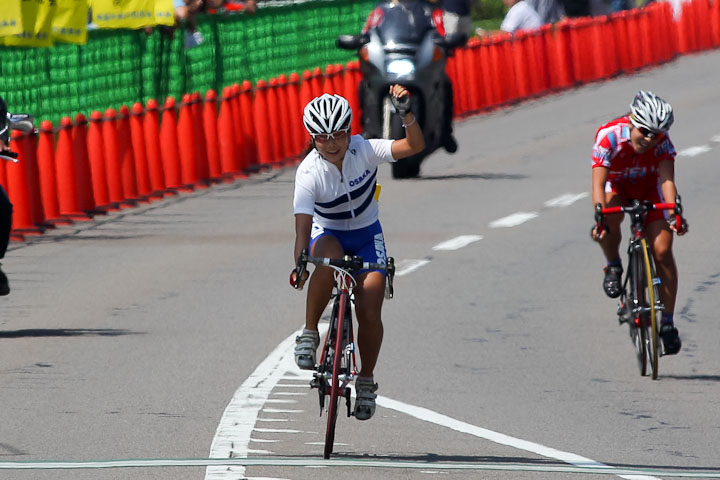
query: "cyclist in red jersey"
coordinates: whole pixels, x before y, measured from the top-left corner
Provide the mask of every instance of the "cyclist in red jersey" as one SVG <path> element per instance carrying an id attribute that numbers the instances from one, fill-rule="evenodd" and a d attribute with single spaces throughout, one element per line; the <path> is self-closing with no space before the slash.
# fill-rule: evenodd
<path id="1" fill-rule="evenodd" d="M 667 133 L 674 120 L 672 106 L 651 92 L 640 90 L 635 97 L 628 114 L 598 128 L 592 154 L 592 202 L 607 207 L 625 205 L 632 199 L 649 201 L 655 203 L 673 202 L 677 195 L 674 177 L 674 162 L 676 151 Z M 665 308 L 662 315 L 660 331 L 666 354 L 675 354 L 681 349 L 681 342 L 673 320 L 678 281 L 677 269 L 672 252 L 673 232 L 682 235 L 687 232 L 687 224 L 682 217 L 673 215 L 673 221 L 669 222 L 667 212 L 653 211 L 648 214 L 646 221 L 646 231 L 661 282 L 659 289 Z M 610 298 L 617 298 L 622 292 L 621 278 L 623 271 L 619 249 L 621 241 L 620 225 L 623 215 L 611 215 L 604 219 L 604 227 L 599 230 L 595 227 L 591 230 L 592 238 L 599 243 L 608 263 L 604 270 L 603 289 Z"/>

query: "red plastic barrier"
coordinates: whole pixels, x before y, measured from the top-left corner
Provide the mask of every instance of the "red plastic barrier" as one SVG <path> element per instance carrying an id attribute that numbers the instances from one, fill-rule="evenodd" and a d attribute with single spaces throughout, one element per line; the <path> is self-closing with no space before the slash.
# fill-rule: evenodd
<path id="1" fill-rule="evenodd" d="M 143 135 L 145 143 L 148 162 L 148 168 L 152 193 L 153 196 L 163 197 L 166 188 L 162 154 L 160 144 L 160 127 L 158 105 L 156 99 L 149 99 L 146 105 L 146 111 L 143 120 Z"/>
<path id="2" fill-rule="evenodd" d="M 470 103 L 470 90 L 474 90 L 475 86 L 470 79 L 470 74 L 471 68 L 469 64 L 469 58 L 470 56 L 467 49 L 455 49 L 455 56 L 456 74 L 459 81 L 459 89 L 454 91 L 455 97 L 460 109 L 455 111 L 455 115 L 461 116 L 466 114 L 471 110 Z"/>
<path id="3" fill-rule="evenodd" d="M 102 134 L 108 190 L 110 201 L 121 207 L 127 207 L 128 205 L 120 205 L 125 200 L 122 182 L 122 172 L 120 154 L 117 132 L 116 119 L 117 115 L 115 109 L 107 109 L 104 116 L 104 121 L 102 125 Z"/>
<path id="4" fill-rule="evenodd" d="M 107 181 L 103 143 L 102 126 L 102 114 L 95 110 L 91 114 L 87 140 L 88 144 L 88 152 L 92 178 L 92 183 L 95 203 L 101 210 L 108 210 L 118 208 L 110 203 Z"/>
<path id="5" fill-rule="evenodd" d="M 177 129 L 176 105 L 174 97 L 170 96 L 166 100 L 162 114 L 162 122 L 160 128 L 160 147 L 165 178 L 165 183 L 167 188 L 177 189 L 182 187 L 181 178 L 180 156 L 178 144 Z"/>
<path id="6" fill-rule="evenodd" d="M 197 185 L 202 188 L 209 185 L 210 178 L 207 148 L 206 132 L 204 128 L 203 113 L 203 101 L 198 91 L 192 94 L 191 110 L 193 121 L 196 126 L 196 136 L 195 140 L 196 152 L 196 168 L 200 183 Z"/>
<path id="7" fill-rule="evenodd" d="M 219 142 L 220 159 L 222 175 L 227 179 L 232 179 L 239 169 L 237 161 L 236 144 L 236 138 L 238 129 L 235 128 L 235 121 L 233 113 L 232 97 L 233 93 L 230 87 L 223 88 L 223 100 L 220 106 L 220 111 L 218 120 Z"/>
<path id="8" fill-rule="evenodd" d="M 279 82 L 275 77 L 269 80 L 269 87 L 266 92 L 268 119 L 267 125 L 270 136 L 270 141 L 273 146 L 272 162 L 281 162 L 287 157 L 285 144 L 287 137 L 286 130 L 283 128 L 279 94 L 278 89 Z M 275 168 L 281 166 L 279 163 L 274 163 Z"/>
<path id="9" fill-rule="evenodd" d="M 206 92 L 205 101 L 202 107 L 202 115 L 206 141 L 209 175 L 210 179 L 219 179 L 222 175 L 222 170 L 220 150 L 218 135 L 217 95 L 215 91 L 211 89 Z"/>
<path id="10" fill-rule="evenodd" d="M 318 97 L 322 95 L 323 91 L 321 81 L 323 73 L 320 67 L 316 67 L 312 72 L 310 83 L 311 89 L 313 93 L 313 97 Z"/>
<path id="11" fill-rule="evenodd" d="M 515 84 L 517 91 L 517 95 L 512 97 L 513 100 L 527 98 L 530 94 L 530 86 L 529 82 L 530 72 L 530 68 L 528 64 L 529 57 L 528 46 L 528 32 L 520 30 L 515 33 L 513 40 L 509 42 L 512 54 Z"/>
<path id="12" fill-rule="evenodd" d="M 570 37 L 570 25 L 568 21 L 562 21 L 557 24 L 554 38 L 555 47 L 553 50 L 553 62 L 554 68 L 551 72 L 558 72 L 553 77 L 553 85 L 558 88 L 562 89 L 570 87 L 576 84 L 576 75 L 573 67 Z"/>
<path id="13" fill-rule="evenodd" d="M 720 46 L 720 1 L 713 1 L 710 10 L 710 22 L 712 43 L 713 47 Z"/>
<path id="14" fill-rule="evenodd" d="M 8 196 L 13 204 L 13 230 L 15 239 L 22 240 L 22 235 L 37 234 L 43 233 L 44 229 L 41 224 L 45 218 L 34 218 L 33 211 L 33 200 L 30 187 L 27 151 L 34 150 L 31 143 L 35 139 L 13 130 L 10 145 L 11 149 L 18 153 L 18 163 L 9 164 L 5 165 L 6 183 Z M 42 204 L 37 205 L 42 212 Z"/>
<path id="15" fill-rule="evenodd" d="M 130 122 L 130 110 L 126 105 L 122 105 L 116 119 L 119 160 L 120 160 L 121 178 L 124 201 L 138 201 L 137 177 L 134 154 L 131 137 Z"/>
<path id="16" fill-rule="evenodd" d="M 143 124 L 144 110 L 142 104 L 135 102 L 132 107 L 129 118 L 130 140 L 133 152 L 133 157 L 135 161 L 135 165 L 137 192 L 141 200 L 148 200 L 153 191 L 151 185 L 148 161 L 146 150 L 143 128 Z"/>
<path id="17" fill-rule="evenodd" d="M 299 155 L 303 151 L 305 144 L 305 138 L 302 120 L 302 109 L 300 101 L 300 96 L 299 75 L 296 73 L 292 73 L 289 78 L 288 89 L 288 104 L 289 108 L 290 128 L 292 137 L 293 155 Z"/>
<path id="18" fill-rule="evenodd" d="M 280 130 L 276 136 L 283 142 L 284 151 L 282 159 L 287 162 L 296 155 L 294 148 L 293 130 L 292 123 L 295 118 L 291 119 L 292 113 L 290 107 L 290 91 L 288 81 L 286 75 L 278 75 L 276 92 L 277 90 L 278 105 L 280 117 Z"/>
<path id="19" fill-rule="evenodd" d="M 359 82 L 356 73 L 359 73 L 359 61 L 355 60 L 347 63 L 342 76 L 343 85 L 342 89 L 343 95 L 349 102 L 353 112 L 353 118 L 351 128 L 354 133 L 361 133 L 362 129 L 361 122 L 362 114 L 359 103 L 358 95 Z M 301 112 L 299 115 L 293 118 L 300 119 L 302 114 Z M 302 150 L 302 146 L 299 150 Z"/>
<path id="20" fill-rule="evenodd" d="M 333 81 L 333 77 L 335 74 L 335 70 L 334 65 L 328 64 L 325 68 L 324 75 L 321 76 L 322 93 L 326 93 L 331 95 L 341 93 L 336 90 Z"/>
<path id="21" fill-rule="evenodd" d="M 273 148 L 270 133 L 270 126 L 268 113 L 267 96 L 267 83 L 261 79 L 256 84 L 255 96 L 252 109 L 257 138 L 259 164 L 269 166 L 274 160 Z"/>
<path id="22" fill-rule="evenodd" d="M 92 217 L 81 211 L 78 198 L 78 184 L 76 172 L 72 138 L 72 120 L 68 117 L 62 117 L 56 148 L 56 168 L 59 211 L 61 216 L 67 217 L 77 220 L 88 220 Z"/>
<path id="23" fill-rule="evenodd" d="M 92 186 L 92 176 L 88 154 L 87 133 L 88 119 L 82 114 L 77 114 L 75 120 L 75 126 L 72 131 L 73 156 L 74 154 L 78 194 L 78 202 L 80 210 L 93 214 L 102 212 L 97 211 Z"/>
<path id="24" fill-rule="evenodd" d="M 259 160 L 258 153 L 257 130 L 268 126 L 255 125 L 253 115 L 253 92 L 251 82 L 246 80 L 242 84 L 240 88 L 240 95 L 238 100 L 239 104 L 240 115 L 242 119 L 242 133 L 244 140 L 245 149 L 246 167 L 257 165 Z"/>
<path id="25" fill-rule="evenodd" d="M 62 224 L 73 223 L 68 219 L 62 218 L 60 214 L 55 163 L 53 131 L 53 124 L 49 121 L 45 120 L 41 124 L 39 136 L 37 153 L 38 157 L 39 177 L 43 209 L 45 213 L 46 221 L 52 224 Z"/>
<path id="26" fill-rule="evenodd" d="M 178 128 L 179 151 L 181 164 L 181 180 L 185 188 L 192 188 L 198 181 L 196 162 L 195 129 L 193 123 L 191 107 L 191 95 L 185 94 L 182 99 L 179 111 Z"/>

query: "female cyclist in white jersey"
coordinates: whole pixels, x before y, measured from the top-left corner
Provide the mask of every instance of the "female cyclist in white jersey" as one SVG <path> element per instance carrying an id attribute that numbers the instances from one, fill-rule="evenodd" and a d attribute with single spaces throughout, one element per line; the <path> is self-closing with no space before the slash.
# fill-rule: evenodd
<path id="1" fill-rule="evenodd" d="M 385 244 L 378 216 L 378 206 L 374 197 L 378 165 L 420 153 L 425 147 L 423 133 L 410 109 L 410 94 L 403 86 L 393 85 L 390 89 L 391 99 L 397 112 L 402 116 L 407 138 L 399 140 L 366 139 L 359 135 L 351 135 L 352 111 L 346 99 L 338 95 L 325 94 L 310 101 L 304 109 L 303 122 L 311 137 L 313 149 L 300 164 L 296 174 L 294 198 L 295 232 L 294 260 L 299 257 L 303 249 L 309 248 L 311 256 L 341 258 L 346 254 L 362 256 L 365 261 L 382 264 L 386 262 Z M 381 312 L 385 288 L 385 274 L 377 271 L 368 271 L 358 275 L 354 291 L 358 328 L 357 340 L 360 352 L 361 368 L 355 384 L 356 391 L 355 418 L 366 420 L 374 415 L 377 385 L 374 381 L 373 373 L 382 342 L 383 332 Z M 333 286 L 333 270 L 328 267 L 317 266 L 309 281 L 304 332 L 296 339 L 295 360 L 301 369 L 314 369 L 319 341 L 318 322 L 329 301 Z M 308 276 L 298 279 L 294 269 L 290 280 L 301 287 Z"/>

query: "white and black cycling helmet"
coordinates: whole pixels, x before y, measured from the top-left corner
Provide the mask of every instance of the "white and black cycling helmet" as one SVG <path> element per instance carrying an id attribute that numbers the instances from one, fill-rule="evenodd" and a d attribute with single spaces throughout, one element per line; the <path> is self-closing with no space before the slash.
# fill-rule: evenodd
<path id="1" fill-rule="evenodd" d="M 319 97 L 313 99 L 304 107 L 303 120 L 304 126 L 311 135 L 324 134 L 330 134 L 337 131 L 349 129 L 352 121 L 352 110 L 347 100 L 343 97 L 336 94 L 332 95 L 326 93 Z"/>
<path id="2" fill-rule="evenodd" d="M 654 133 L 667 133 L 673 123 L 674 119 L 673 110 L 671 105 L 656 95 L 649 91 L 640 90 L 636 95 L 630 107 L 630 122 L 637 128 L 645 128 Z"/>

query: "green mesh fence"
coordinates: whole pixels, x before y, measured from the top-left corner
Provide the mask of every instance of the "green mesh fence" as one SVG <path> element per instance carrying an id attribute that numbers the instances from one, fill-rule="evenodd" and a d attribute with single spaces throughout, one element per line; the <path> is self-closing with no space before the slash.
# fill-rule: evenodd
<path id="1" fill-rule="evenodd" d="M 201 92 L 214 89 L 220 94 L 223 87 L 247 80 L 253 82 L 334 63 L 344 63 L 355 58 L 353 53 L 335 48 L 336 36 L 343 33 L 358 33 L 376 2 L 372 0 L 336 0 L 331 2 L 318 1 L 259 9 L 255 15 L 209 15 L 200 18 L 198 27 L 205 41 L 193 49 L 184 49 L 184 30 L 178 29 L 171 35 L 157 29 L 149 35 L 141 30 L 91 30 L 86 45 L 59 44 L 50 48 L 22 48 L 0 47 L 0 92 L 11 110 L 32 113 L 38 120 L 47 119 L 57 123 L 61 117 L 118 107 L 154 98 L 161 102 L 170 95 L 180 98 L 184 93 Z"/>

